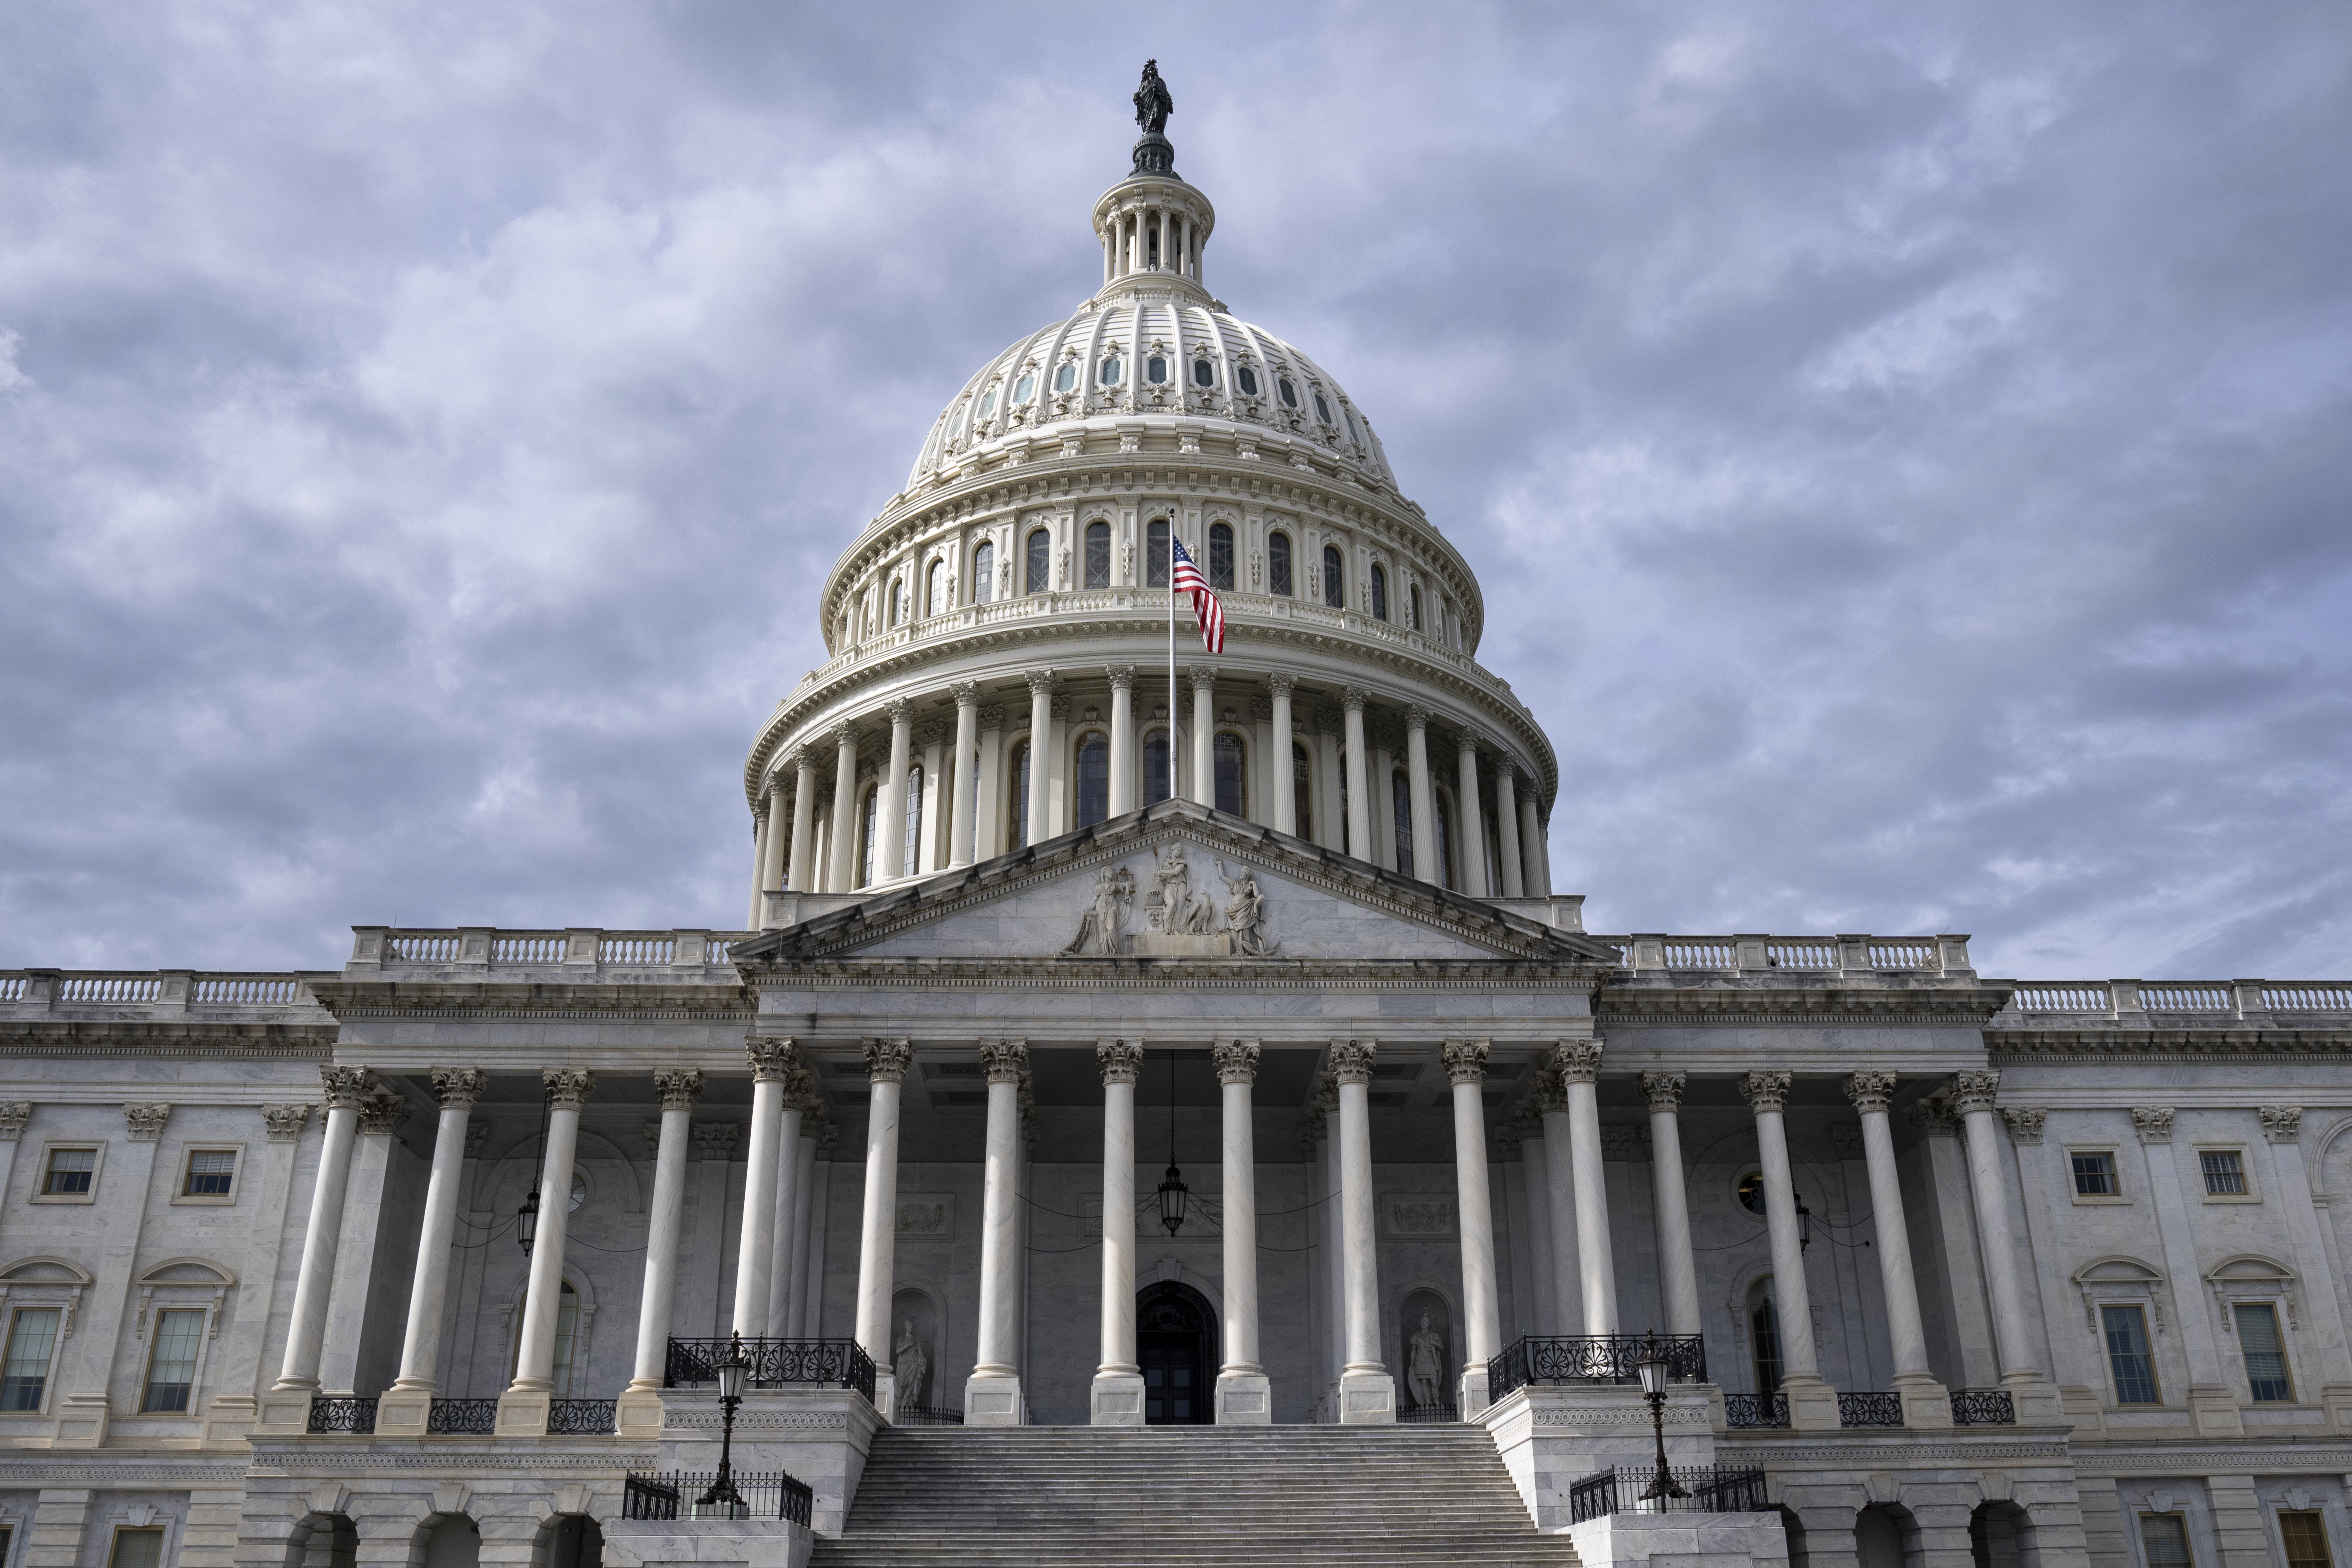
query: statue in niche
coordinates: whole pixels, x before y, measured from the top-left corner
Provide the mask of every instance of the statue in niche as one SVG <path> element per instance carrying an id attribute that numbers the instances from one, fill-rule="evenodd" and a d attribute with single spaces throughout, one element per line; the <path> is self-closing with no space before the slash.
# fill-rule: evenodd
<path id="1" fill-rule="evenodd" d="M 929 1370 L 929 1359 L 917 1336 L 912 1317 L 903 1320 L 901 1333 L 894 1347 L 892 1368 L 896 1384 L 896 1399 L 899 1405 L 919 1406 Z"/>
<path id="2" fill-rule="evenodd" d="M 1123 865 L 1097 878 L 1089 904 L 1083 913 L 1073 941 L 1062 951 L 1065 956 L 1117 956 L 1122 950 L 1124 924 L 1136 886 L 1131 872 Z"/>
<path id="3" fill-rule="evenodd" d="M 1409 1337 L 1407 1347 L 1407 1384 L 1414 1405 L 1417 1408 L 1444 1405 L 1446 1354 L 1445 1338 L 1433 1326 L 1430 1312 L 1422 1313 L 1420 1329 Z"/>
<path id="4" fill-rule="evenodd" d="M 1229 900 L 1224 908 L 1224 921 L 1236 954 L 1246 956 L 1265 956 L 1270 954 L 1275 944 L 1266 940 L 1263 928 L 1266 904 L 1249 869 L 1244 867 L 1237 872 L 1231 867 L 1224 867 Z"/>
<path id="5" fill-rule="evenodd" d="M 1143 70 L 1139 85 L 1133 98 L 1138 125 L 1147 133 L 1155 135 L 1163 134 L 1167 119 L 1173 110 L 1172 98 L 1156 68 L 1156 59 L 1149 59 Z"/>
<path id="6" fill-rule="evenodd" d="M 1192 892 L 1190 868 L 1181 844 L 1171 846 L 1154 871 L 1160 906 L 1150 918 L 1155 928 L 1171 935 L 1206 934 L 1215 929 L 1216 910 L 1213 900 L 1204 895 L 1196 896 Z"/>

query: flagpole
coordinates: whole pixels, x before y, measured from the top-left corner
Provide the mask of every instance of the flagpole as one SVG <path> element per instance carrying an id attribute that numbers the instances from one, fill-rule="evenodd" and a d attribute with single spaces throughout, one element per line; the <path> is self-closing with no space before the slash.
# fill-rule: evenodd
<path id="1" fill-rule="evenodd" d="M 1169 594 L 1169 619 L 1170 742 L 1168 749 L 1168 792 L 1171 798 L 1176 797 L 1175 784 L 1179 774 L 1178 758 L 1181 708 L 1179 704 L 1175 647 L 1175 591 L 1173 578 L 1173 562 L 1176 546 L 1176 520 L 1171 510 L 1169 525 L 1170 542 L 1166 565 Z"/>

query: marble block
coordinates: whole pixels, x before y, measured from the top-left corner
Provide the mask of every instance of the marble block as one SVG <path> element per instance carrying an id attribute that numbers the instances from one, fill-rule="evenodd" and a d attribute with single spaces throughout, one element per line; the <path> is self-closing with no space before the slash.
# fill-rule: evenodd
<path id="1" fill-rule="evenodd" d="M 1661 1514 L 1617 1513 L 1568 1527 L 1566 1531 L 1584 1568 L 1651 1568 L 1654 1562 L 1663 1558 L 1676 1568 L 1779 1568 L 1789 1562 L 1786 1531 L 1777 1511 L 1731 1513 L 1673 1512 Z"/>

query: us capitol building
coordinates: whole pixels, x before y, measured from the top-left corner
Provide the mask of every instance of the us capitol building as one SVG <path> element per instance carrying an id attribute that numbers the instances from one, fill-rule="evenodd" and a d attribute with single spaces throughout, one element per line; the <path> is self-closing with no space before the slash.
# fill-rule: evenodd
<path id="1" fill-rule="evenodd" d="M 1304 351 L 1233 315 L 1207 285 L 1213 205 L 1175 170 L 1165 86 L 1147 72 L 1132 170 L 1093 205 L 1100 287 L 981 366 L 929 429 L 903 489 L 848 544 L 817 600 L 829 655 L 756 728 L 742 779 L 756 833 L 743 930 L 359 928 L 334 973 L 0 973 L 0 1568 L 633 1568 L 650 1563 L 1606 1563 L 1858 1568 L 2328 1568 L 2351 1543 L 2352 1377 L 2343 1251 L 2352 1238 L 2352 984 L 1984 978 L 1961 934 L 1591 933 L 1551 872 L 1559 760 L 1526 703 L 1476 659 L 1486 612 L 1473 567 L 1400 488 L 1367 411 Z M 1212 657 L 1184 607 L 1171 656 L 1171 533 L 1219 595 L 1229 640 Z"/>

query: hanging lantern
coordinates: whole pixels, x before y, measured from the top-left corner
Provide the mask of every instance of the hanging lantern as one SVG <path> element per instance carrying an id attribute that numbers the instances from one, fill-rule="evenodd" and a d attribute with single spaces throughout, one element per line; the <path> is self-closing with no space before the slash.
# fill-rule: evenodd
<path id="1" fill-rule="evenodd" d="M 518 1239 L 526 1258 L 530 1255 L 533 1247 L 540 1207 L 540 1194 L 535 1184 L 518 1212 Z"/>
<path id="2" fill-rule="evenodd" d="M 1167 1169 L 1164 1179 L 1158 1191 L 1161 1222 L 1171 1237 L 1177 1234 L 1185 1218 L 1188 1198 L 1188 1188 L 1181 1180 L 1180 1169 L 1172 1163 Z"/>
<path id="3" fill-rule="evenodd" d="M 1796 1215 L 1800 1226 L 1801 1253 L 1810 1247 L 1812 1216 L 1802 1202 L 1801 1195 L 1793 1195 Z"/>

